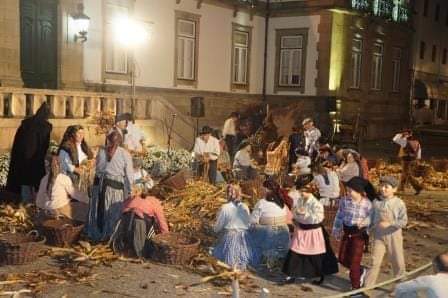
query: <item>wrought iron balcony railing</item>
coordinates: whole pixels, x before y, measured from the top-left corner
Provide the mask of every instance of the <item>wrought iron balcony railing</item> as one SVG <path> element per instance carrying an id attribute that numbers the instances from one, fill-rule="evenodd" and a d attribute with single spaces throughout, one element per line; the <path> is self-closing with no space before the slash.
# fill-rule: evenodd
<path id="1" fill-rule="evenodd" d="M 351 5 L 352 9 L 359 10 L 359 11 L 363 11 L 367 12 L 371 10 L 371 0 L 351 0 Z"/>
<path id="2" fill-rule="evenodd" d="M 393 10 L 394 8 L 394 4 L 392 0 L 375 0 L 373 4 L 373 12 L 375 16 L 378 16 L 387 19 L 392 19 Z"/>

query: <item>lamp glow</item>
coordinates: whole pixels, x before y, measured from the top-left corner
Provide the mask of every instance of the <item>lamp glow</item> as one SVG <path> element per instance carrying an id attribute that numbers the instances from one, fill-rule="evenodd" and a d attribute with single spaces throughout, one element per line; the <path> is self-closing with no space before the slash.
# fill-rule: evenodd
<path id="1" fill-rule="evenodd" d="M 151 39 L 151 29 L 149 25 L 143 22 L 134 20 L 124 17 L 116 19 L 113 23 L 114 30 L 116 41 L 127 47 L 132 47 L 143 43 L 146 41 Z"/>

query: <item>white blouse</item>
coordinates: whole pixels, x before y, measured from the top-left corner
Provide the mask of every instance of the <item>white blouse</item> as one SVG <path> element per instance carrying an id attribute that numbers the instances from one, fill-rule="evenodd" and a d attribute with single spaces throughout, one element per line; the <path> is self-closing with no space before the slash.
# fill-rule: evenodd
<path id="1" fill-rule="evenodd" d="M 348 182 L 351 178 L 360 176 L 360 169 L 359 165 L 355 162 L 345 164 L 342 168 L 341 167 L 338 171 L 339 176 L 342 181 L 344 182 Z"/>
<path id="2" fill-rule="evenodd" d="M 268 201 L 267 200 L 263 198 L 257 202 L 251 215 L 251 223 L 254 224 L 259 224 L 261 218 L 283 217 L 287 218 L 287 211 L 288 209 L 286 205 L 282 208 L 279 207 L 276 203 Z"/>
<path id="3" fill-rule="evenodd" d="M 327 173 L 329 182 L 328 186 L 325 182 L 323 175 L 319 175 L 315 176 L 313 181 L 319 189 L 319 193 L 321 197 L 330 198 L 338 198 L 340 195 L 340 191 L 339 178 L 335 172 L 333 171 L 327 171 Z"/>
<path id="4" fill-rule="evenodd" d="M 250 223 L 250 213 L 249 209 L 246 204 L 242 203 L 237 204 L 230 202 L 223 205 L 220 210 L 218 215 L 217 220 L 214 226 L 214 232 L 218 233 L 225 229 L 226 230 L 248 230 Z"/>
<path id="5" fill-rule="evenodd" d="M 324 208 L 322 204 L 313 196 L 312 196 L 306 200 L 301 197 L 296 200 L 293 207 L 293 216 L 296 221 L 303 224 L 317 224 L 322 222 L 324 218 Z M 304 213 L 299 215 L 299 210 L 304 207 Z"/>
<path id="6" fill-rule="evenodd" d="M 235 168 L 237 168 L 241 166 L 244 167 L 253 167 L 253 163 L 252 162 L 251 157 L 248 151 L 243 149 L 244 150 L 239 150 L 235 155 L 233 166 Z"/>

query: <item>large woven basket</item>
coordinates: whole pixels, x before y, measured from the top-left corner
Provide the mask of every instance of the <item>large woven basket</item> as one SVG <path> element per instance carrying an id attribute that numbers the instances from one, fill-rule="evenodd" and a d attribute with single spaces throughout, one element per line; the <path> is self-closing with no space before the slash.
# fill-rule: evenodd
<path id="1" fill-rule="evenodd" d="M 159 184 L 165 185 L 174 189 L 184 189 L 187 183 L 187 179 L 191 176 L 186 170 L 182 170 L 180 171 L 174 175 L 161 180 Z"/>
<path id="2" fill-rule="evenodd" d="M 37 259 L 39 256 L 45 249 L 44 242 L 45 244 L 45 237 L 40 237 L 36 234 L 8 233 L 0 235 L 0 265 L 19 265 L 29 263 Z"/>
<path id="3" fill-rule="evenodd" d="M 61 247 L 67 247 L 79 240 L 82 230 L 85 225 L 80 222 L 75 221 L 65 218 L 59 218 L 57 219 L 48 219 L 42 222 L 42 223 L 38 228 L 41 233 L 46 237 L 48 246 L 49 245 Z"/>
<path id="4" fill-rule="evenodd" d="M 152 240 L 153 244 L 153 250 L 150 256 L 156 261 L 167 264 L 180 265 L 185 265 L 189 264 L 191 260 L 194 256 L 198 254 L 199 248 L 200 240 L 192 237 L 188 237 L 175 233 L 168 233 L 164 234 L 159 234 L 155 236 Z"/>

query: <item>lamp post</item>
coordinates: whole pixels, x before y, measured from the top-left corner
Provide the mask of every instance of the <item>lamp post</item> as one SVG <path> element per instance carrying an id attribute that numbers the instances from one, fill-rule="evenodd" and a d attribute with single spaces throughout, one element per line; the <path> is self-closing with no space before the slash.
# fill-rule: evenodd
<path id="1" fill-rule="evenodd" d="M 123 17 L 118 19 L 114 21 L 114 31 L 117 41 L 125 47 L 127 48 L 130 53 L 129 58 L 130 65 L 131 87 L 131 112 L 135 120 L 135 116 L 136 84 L 136 60 L 135 56 L 136 48 L 141 45 L 146 41 L 150 40 L 151 36 L 151 27 L 152 23 Z"/>

